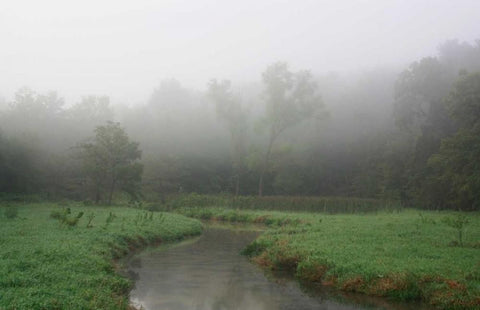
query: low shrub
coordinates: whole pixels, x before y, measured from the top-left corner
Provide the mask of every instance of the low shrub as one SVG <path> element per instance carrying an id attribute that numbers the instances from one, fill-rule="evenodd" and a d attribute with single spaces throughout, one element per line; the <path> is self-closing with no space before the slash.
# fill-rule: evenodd
<path id="1" fill-rule="evenodd" d="M 75 216 L 71 215 L 71 209 L 69 208 L 63 208 L 60 210 L 52 210 L 50 213 L 50 218 L 58 220 L 61 225 L 65 225 L 70 227 L 74 227 L 78 224 L 79 220 L 83 217 L 84 213 L 83 211 L 78 212 Z"/>

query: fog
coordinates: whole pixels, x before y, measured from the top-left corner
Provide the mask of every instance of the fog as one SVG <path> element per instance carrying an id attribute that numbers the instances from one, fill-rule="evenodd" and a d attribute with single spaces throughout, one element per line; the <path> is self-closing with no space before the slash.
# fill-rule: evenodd
<path id="1" fill-rule="evenodd" d="M 479 37 L 478 22 L 480 15 L 480 3 L 474 0 L 396 1 L 371 0 L 365 1 L 222 1 L 209 0 L 189 1 L 94 1 L 68 2 L 56 0 L 38 1 L 3 1 L 0 7 L 0 95 L 11 98 L 16 90 L 24 86 L 40 91 L 56 90 L 70 103 L 87 94 L 108 95 L 114 103 L 136 104 L 147 101 L 151 91 L 162 79 L 175 78 L 186 87 L 201 90 L 211 78 L 226 78 L 241 84 L 260 80 L 260 74 L 267 65 L 275 61 L 287 61 L 294 69 L 308 69 L 317 74 L 332 72 L 355 72 L 376 67 L 402 67 L 419 58 L 435 54 L 438 44 L 449 39 L 471 42 Z"/>
<path id="2" fill-rule="evenodd" d="M 133 201 L 162 199 L 167 195 L 184 193 L 264 195 L 344 196 L 396 200 L 409 207 L 480 209 L 478 168 L 468 166 L 471 158 L 476 158 L 480 124 L 477 125 L 480 59 L 479 1 L 282 1 L 176 1 L 110 2 L 18 1 L 1 5 L 0 17 L 0 193 L 40 194 L 52 199 L 64 198 L 109 203 L 125 194 Z"/>

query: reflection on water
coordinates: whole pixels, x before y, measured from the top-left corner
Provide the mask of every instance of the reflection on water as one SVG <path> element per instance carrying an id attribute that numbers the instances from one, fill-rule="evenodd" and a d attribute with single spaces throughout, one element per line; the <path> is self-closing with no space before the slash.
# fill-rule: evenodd
<path id="1" fill-rule="evenodd" d="M 136 280 L 134 289 L 131 293 L 131 300 L 134 305 L 141 306 L 147 310 L 159 309 L 164 310 L 218 310 L 249 309 L 253 310 L 322 309 L 336 310 L 351 309 L 408 309 L 403 305 L 364 306 L 356 305 L 348 302 L 342 303 L 328 299 L 323 293 L 318 294 L 304 293 L 297 282 L 289 278 L 280 277 L 268 279 L 261 270 L 239 254 L 240 250 L 253 240 L 258 233 L 252 232 L 212 228 L 205 231 L 203 235 L 196 241 L 161 250 L 145 252 L 133 258 L 128 264 L 129 274 Z"/>

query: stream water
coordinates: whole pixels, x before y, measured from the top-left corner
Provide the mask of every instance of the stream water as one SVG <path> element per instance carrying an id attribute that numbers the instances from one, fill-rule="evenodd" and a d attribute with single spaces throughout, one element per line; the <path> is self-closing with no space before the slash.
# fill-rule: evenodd
<path id="1" fill-rule="evenodd" d="M 336 310 L 359 309 L 381 309 L 410 310 L 424 308 L 417 305 L 388 303 L 383 299 L 374 299 L 359 295 L 346 295 L 318 286 L 302 287 L 292 276 L 277 274 L 267 274 L 238 253 L 257 236 L 258 232 L 234 229 L 207 228 L 201 237 L 172 246 L 148 250 L 133 257 L 127 263 L 128 274 L 136 281 L 130 296 L 132 304 L 147 310 L 222 310 L 245 309 L 254 310 L 321 309 Z"/>

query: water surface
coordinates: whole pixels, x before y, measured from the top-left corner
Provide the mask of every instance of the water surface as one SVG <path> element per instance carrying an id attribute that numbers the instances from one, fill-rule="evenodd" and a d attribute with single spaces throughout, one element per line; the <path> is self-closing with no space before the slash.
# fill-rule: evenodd
<path id="1" fill-rule="evenodd" d="M 334 310 L 367 309 L 419 309 L 418 305 L 391 304 L 382 299 L 374 299 L 357 295 L 348 296 L 319 287 L 303 287 L 291 277 L 283 275 L 267 275 L 257 266 L 249 262 L 247 258 L 238 253 L 257 236 L 258 232 L 217 228 L 208 228 L 201 237 L 174 246 L 146 251 L 132 258 L 128 263 L 129 274 L 135 279 L 135 287 L 131 293 L 132 304 L 147 310 L 229 310 L 238 309 L 261 310 L 284 310 L 323 309 Z"/>

